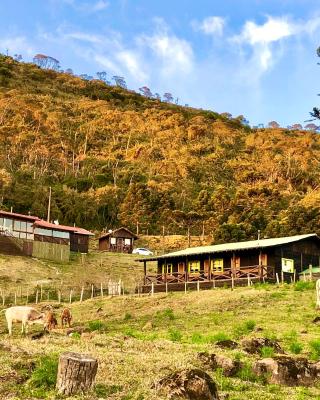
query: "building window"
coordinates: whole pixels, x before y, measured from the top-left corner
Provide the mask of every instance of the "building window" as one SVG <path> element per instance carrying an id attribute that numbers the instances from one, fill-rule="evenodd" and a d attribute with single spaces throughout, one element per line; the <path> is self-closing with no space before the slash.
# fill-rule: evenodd
<path id="1" fill-rule="evenodd" d="M 211 260 L 211 270 L 214 272 L 223 272 L 224 269 L 223 264 L 223 259 L 215 259 Z"/>
<path id="2" fill-rule="evenodd" d="M 162 265 L 162 274 L 167 274 L 172 275 L 173 271 L 173 267 L 172 264 L 165 264 L 167 265 Z"/>
<path id="3" fill-rule="evenodd" d="M 293 259 L 289 259 L 283 258 L 281 259 L 282 265 L 282 271 L 285 272 L 290 273 L 294 273 L 294 261 Z"/>
<path id="4" fill-rule="evenodd" d="M 125 245 L 127 246 L 131 246 L 131 239 L 130 238 L 126 238 L 125 241 Z"/>
<path id="5" fill-rule="evenodd" d="M 110 243 L 111 245 L 115 245 L 116 243 L 116 238 L 112 238 L 114 237 L 110 238 Z"/>
<path id="6" fill-rule="evenodd" d="M 199 273 L 200 271 L 200 261 L 189 261 L 188 264 L 188 272 L 191 273 Z"/>

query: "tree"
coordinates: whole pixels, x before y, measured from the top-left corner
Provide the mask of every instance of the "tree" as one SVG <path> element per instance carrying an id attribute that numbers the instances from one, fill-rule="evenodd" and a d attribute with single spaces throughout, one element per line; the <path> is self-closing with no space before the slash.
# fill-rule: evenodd
<path id="1" fill-rule="evenodd" d="M 19 62 L 22 61 L 22 55 L 20 54 L 14 54 L 13 59 L 14 57 L 14 60 Z"/>
<path id="2" fill-rule="evenodd" d="M 68 75 L 73 75 L 73 70 L 71 68 L 67 68 L 65 71 L 65 73 L 70 74 Z"/>
<path id="3" fill-rule="evenodd" d="M 169 102 L 169 103 L 173 101 L 173 99 L 174 99 L 172 94 L 168 92 L 166 93 L 164 93 L 163 97 L 165 101 Z"/>
<path id="4" fill-rule="evenodd" d="M 33 59 L 33 62 L 41 68 L 50 69 L 57 71 L 60 69 L 60 62 L 56 59 L 52 57 L 42 54 L 36 54 Z"/>
<path id="5" fill-rule="evenodd" d="M 310 122 L 317 119 L 320 119 L 320 109 L 317 107 L 313 107 L 312 113 L 311 111 L 310 114 L 312 118 L 313 116 L 313 119 L 306 122 Z M 320 57 L 320 47 L 318 47 L 316 51 L 318 57 Z M 318 65 L 320 65 L 319 62 Z"/>
<path id="6" fill-rule="evenodd" d="M 297 123 L 295 125 L 294 123 L 291 127 L 292 130 L 302 130 L 303 128 L 301 124 Z"/>
<path id="7" fill-rule="evenodd" d="M 147 86 L 142 86 L 144 87 L 139 88 L 139 90 L 143 96 L 144 96 L 148 98 L 152 98 L 153 96 L 153 95 L 151 91 Z"/>
<path id="8" fill-rule="evenodd" d="M 99 80 L 100 80 L 109 85 L 110 83 L 107 79 L 107 73 L 104 71 L 100 71 L 102 72 L 96 72 L 96 74 Z"/>
<path id="9" fill-rule="evenodd" d="M 160 101 L 161 101 L 161 97 L 159 93 L 155 93 L 153 96 L 154 98 Z"/>
<path id="10" fill-rule="evenodd" d="M 318 126 L 313 123 L 308 123 L 304 128 L 308 130 L 315 131 L 319 128 Z"/>
<path id="11" fill-rule="evenodd" d="M 268 123 L 268 127 L 271 128 L 276 129 L 274 128 L 278 128 L 281 126 L 275 121 L 271 121 Z"/>
<path id="12" fill-rule="evenodd" d="M 112 78 L 115 82 L 117 84 L 115 85 L 124 89 L 128 88 L 127 87 L 125 80 L 125 78 L 120 76 L 113 76 Z"/>

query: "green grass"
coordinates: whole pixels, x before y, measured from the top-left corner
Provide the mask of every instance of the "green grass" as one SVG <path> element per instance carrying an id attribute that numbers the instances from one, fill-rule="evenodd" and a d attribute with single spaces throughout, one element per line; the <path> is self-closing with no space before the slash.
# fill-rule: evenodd
<path id="1" fill-rule="evenodd" d="M 291 353 L 296 354 L 296 355 L 301 353 L 303 349 L 303 347 L 302 343 L 296 342 L 292 342 L 289 347 Z"/>
<path id="2" fill-rule="evenodd" d="M 268 346 L 263 346 L 260 351 L 260 354 L 262 358 L 271 358 L 273 357 L 275 353 L 273 348 Z"/>
<path id="3" fill-rule="evenodd" d="M 318 339 L 311 341 L 309 344 L 311 352 L 311 359 L 316 361 L 320 360 L 320 339 Z"/>

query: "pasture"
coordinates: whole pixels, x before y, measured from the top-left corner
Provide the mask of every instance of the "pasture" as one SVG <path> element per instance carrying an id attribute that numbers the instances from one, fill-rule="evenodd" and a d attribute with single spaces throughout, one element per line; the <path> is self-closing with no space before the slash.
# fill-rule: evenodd
<path id="1" fill-rule="evenodd" d="M 157 390 L 157 381 L 172 371 L 187 367 L 198 367 L 206 370 L 216 381 L 220 393 L 229 395 L 229 399 L 274 400 L 291 399 L 295 400 L 320 399 L 320 386 L 308 387 L 289 387 L 267 384 L 251 372 L 251 365 L 259 356 L 248 355 L 240 349 L 230 350 L 218 348 L 215 344 L 218 340 L 229 338 L 239 342 L 244 338 L 265 337 L 276 339 L 288 355 L 304 356 L 317 361 L 320 357 L 319 326 L 312 321 L 318 314 L 315 308 L 315 291 L 313 283 L 299 283 L 292 285 L 275 286 L 265 284 L 248 288 L 218 289 L 197 292 L 160 294 L 142 297 L 127 295 L 119 297 L 89 300 L 71 304 L 74 325 L 84 332 L 66 336 L 66 329 L 57 329 L 37 340 L 31 340 L 32 332 L 39 331 L 39 327 L 32 327 L 28 336 L 20 337 L 20 326 L 15 326 L 12 339 L 7 336 L 4 316 L 0 313 L 0 360 L 2 367 L 0 378 L 0 399 L 57 399 L 54 389 L 57 357 L 63 351 L 87 352 L 99 359 L 99 365 L 96 388 L 85 396 L 73 397 L 79 399 L 149 400 L 164 399 Z M 236 377 L 226 379 L 219 370 L 214 372 L 205 368 L 198 357 L 198 353 L 203 351 L 226 355 L 244 361 L 244 366 Z M 61 309 L 57 303 L 53 302 L 57 316 Z"/>

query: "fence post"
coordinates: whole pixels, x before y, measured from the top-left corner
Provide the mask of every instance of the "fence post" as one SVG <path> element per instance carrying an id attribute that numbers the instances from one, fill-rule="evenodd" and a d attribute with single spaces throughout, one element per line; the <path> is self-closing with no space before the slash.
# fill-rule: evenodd
<path id="1" fill-rule="evenodd" d="M 197 290 L 199 293 L 200 289 L 200 282 L 198 279 L 197 284 Z"/>
<path id="2" fill-rule="evenodd" d="M 303 276 L 303 281 L 306 282 L 306 275 L 304 271 Z"/>
<path id="3" fill-rule="evenodd" d="M 69 301 L 70 305 L 72 302 L 72 294 L 73 290 L 71 288 L 70 290 Z"/>
<path id="4" fill-rule="evenodd" d="M 279 285 L 279 277 L 278 273 L 276 273 L 276 277 L 277 285 Z"/>
<path id="5" fill-rule="evenodd" d="M 233 291 L 234 287 L 234 277 L 232 273 L 231 277 L 231 281 L 232 287 L 231 287 Z"/>
<path id="6" fill-rule="evenodd" d="M 83 301 L 84 287 L 82 286 L 80 297 L 80 302 L 82 302 Z"/>
<path id="7" fill-rule="evenodd" d="M 250 276 L 248 272 L 247 277 L 248 286 L 249 288 L 251 284 L 250 283 Z"/>
<path id="8" fill-rule="evenodd" d="M 152 282 L 151 285 L 151 293 L 153 297 L 154 294 L 154 282 Z"/>
<path id="9" fill-rule="evenodd" d="M 14 300 L 15 305 L 17 305 L 17 294 L 15 291 Z"/>
<path id="10" fill-rule="evenodd" d="M 295 284 L 296 281 L 296 271 L 294 271 L 294 275 L 293 278 Z"/>
<path id="11" fill-rule="evenodd" d="M 281 274 L 281 282 L 283 285 L 284 281 L 284 273 L 282 269 Z"/>
<path id="12" fill-rule="evenodd" d="M 94 295 L 94 286 L 92 283 L 91 288 L 91 299 L 93 299 Z"/>
<path id="13" fill-rule="evenodd" d="M 36 293 L 36 304 L 38 304 L 38 295 L 39 293 L 37 288 Z"/>
<path id="14" fill-rule="evenodd" d="M 309 265 L 309 269 L 310 281 L 312 281 L 312 265 Z"/>
<path id="15" fill-rule="evenodd" d="M 187 292 L 187 282 L 185 280 L 185 295 Z"/>
<path id="16" fill-rule="evenodd" d="M 103 285 L 101 281 L 100 290 L 102 299 L 103 297 Z"/>

